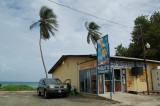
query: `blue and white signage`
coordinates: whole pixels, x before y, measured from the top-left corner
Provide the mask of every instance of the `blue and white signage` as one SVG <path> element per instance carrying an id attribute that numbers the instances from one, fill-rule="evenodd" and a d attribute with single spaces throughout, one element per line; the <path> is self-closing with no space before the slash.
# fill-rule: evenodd
<path id="1" fill-rule="evenodd" d="M 110 63 L 109 59 L 110 55 L 109 54 L 109 47 L 108 40 L 108 36 L 104 36 L 104 37 L 98 40 L 97 43 L 97 59 L 98 63 L 97 61 L 98 69 L 98 73 L 101 74 L 109 73 L 109 61 Z"/>

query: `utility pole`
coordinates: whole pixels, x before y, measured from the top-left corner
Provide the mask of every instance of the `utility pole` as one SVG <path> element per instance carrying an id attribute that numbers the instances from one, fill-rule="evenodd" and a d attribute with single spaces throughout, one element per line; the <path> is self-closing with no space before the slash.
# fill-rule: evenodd
<path id="1" fill-rule="evenodd" d="M 146 74 L 146 78 L 147 88 L 148 95 L 149 95 L 149 91 L 148 78 L 147 67 L 146 62 L 145 49 L 144 43 L 143 34 L 142 27 L 140 27 L 141 36 L 142 40 L 142 45 L 143 51 L 144 61 Z"/>

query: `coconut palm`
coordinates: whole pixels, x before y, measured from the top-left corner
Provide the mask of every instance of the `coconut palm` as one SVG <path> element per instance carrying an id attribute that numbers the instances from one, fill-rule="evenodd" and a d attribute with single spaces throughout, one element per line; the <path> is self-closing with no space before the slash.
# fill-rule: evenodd
<path id="1" fill-rule="evenodd" d="M 52 10 L 53 9 L 51 9 L 46 6 L 42 6 L 39 13 L 40 19 L 41 20 L 39 20 L 30 26 L 30 30 L 31 29 L 36 26 L 40 26 L 40 36 L 39 43 L 41 56 L 44 68 L 46 74 L 46 78 L 48 78 L 48 76 L 44 61 L 42 51 L 41 43 L 41 39 L 47 40 L 48 39 L 52 36 L 49 35 L 53 35 L 54 37 L 55 33 L 54 34 L 53 30 L 56 31 L 58 30 L 56 29 L 58 26 L 56 19 L 56 16 Z"/>
<path id="2" fill-rule="evenodd" d="M 94 22 L 89 22 L 91 23 L 85 22 L 85 26 L 88 31 L 87 40 L 88 44 L 90 44 L 90 40 L 91 40 L 96 50 L 96 48 L 97 40 L 101 38 L 100 37 L 101 33 L 99 32 L 98 32 L 100 28 L 100 26 L 99 26 Z"/>

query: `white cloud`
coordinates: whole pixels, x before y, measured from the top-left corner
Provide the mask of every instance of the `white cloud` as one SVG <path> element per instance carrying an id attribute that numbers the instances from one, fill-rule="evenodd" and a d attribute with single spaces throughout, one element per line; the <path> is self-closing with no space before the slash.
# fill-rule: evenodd
<path id="1" fill-rule="evenodd" d="M 12 66 L 11 66 L 4 64 L 0 64 L 0 70 L 1 74 L 3 72 L 8 72 L 8 73 L 15 70 L 14 69 Z"/>

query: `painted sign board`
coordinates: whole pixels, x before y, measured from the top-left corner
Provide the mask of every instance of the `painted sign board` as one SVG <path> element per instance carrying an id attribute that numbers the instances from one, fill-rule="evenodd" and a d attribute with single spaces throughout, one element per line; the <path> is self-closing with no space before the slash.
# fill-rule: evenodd
<path id="1" fill-rule="evenodd" d="M 98 61 L 97 59 L 98 63 L 98 73 L 101 74 L 109 73 L 109 47 L 108 40 L 108 36 L 109 35 L 105 36 L 97 41 L 97 57 Z"/>
<path id="2" fill-rule="evenodd" d="M 88 69 L 91 68 L 96 67 L 96 60 L 92 61 L 91 61 L 80 64 L 80 70 Z"/>

